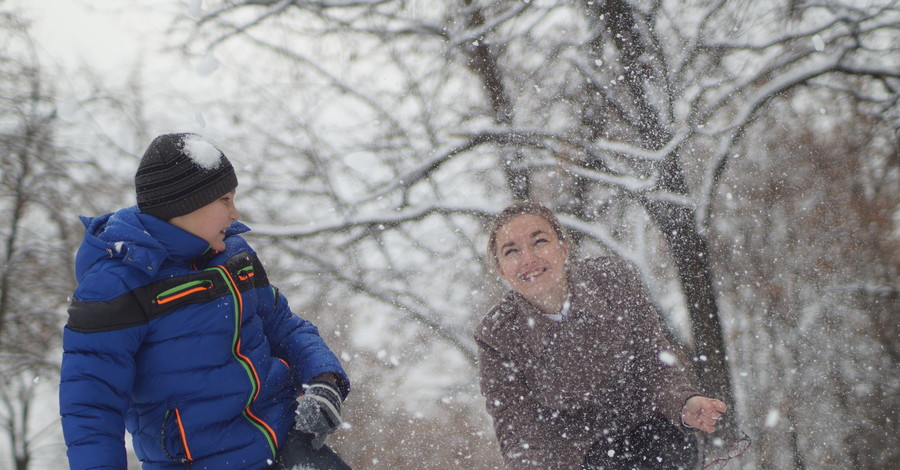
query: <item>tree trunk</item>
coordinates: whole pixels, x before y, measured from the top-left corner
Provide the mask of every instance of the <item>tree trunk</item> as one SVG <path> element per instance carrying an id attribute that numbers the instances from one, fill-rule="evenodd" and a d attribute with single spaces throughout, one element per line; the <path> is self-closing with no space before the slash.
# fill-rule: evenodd
<path id="1" fill-rule="evenodd" d="M 467 65 L 479 78 L 482 83 L 490 101 L 494 122 L 499 125 L 510 125 L 513 120 L 513 108 L 512 103 L 503 81 L 503 76 L 498 59 L 487 40 L 481 39 L 477 44 L 468 46 L 465 50 L 470 58 Z M 512 149 L 500 153 L 501 158 L 500 165 L 503 169 L 507 184 L 514 199 L 527 199 L 530 195 L 530 178 L 528 172 L 519 168 L 519 164 L 524 158 L 520 151 Z M 467 26 L 473 29 L 484 25 L 485 19 L 482 9 L 472 6 L 472 1 L 468 0 L 464 3 L 471 10 L 466 18 Z"/>
<path id="2" fill-rule="evenodd" d="M 716 296 L 713 287 L 709 251 L 706 239 L 697 229 L 696 213 L 692 208 L 672 202 L 649 199 L 637 196 L 664 236 L 675 262 L 690 318 L 694 344 L 693 363 L 702 393 L 724 401 L 732 412 L 725 415 L 723 426 L 730 438 L 735 436 L 734 397 Z M 661 149 L 672 136 L 654 108 L 664 109 L 664 106 L 652 106 L 645 90 L 650 75 L 639 59 L 643 56 L 656 54 L 651 41 L 644 39 L 630 4 L 623 0 L 608 0 L 604 2 L 585 2 L 595 24 L 608 28 L 607 34 L 621 54 L 621 63 L 626 70 L 625 81 L 638 117 L 630 123 L 644 145 L 652 149 Z M 673 153 L 657 166 L 660 189 L 685 196 L 690 194 L 677 153 Z M 592 47 L 601 48 L 599 33 Z"/>
<path id="3" fill-rule="evenodd" d="M 709 250 L 705 238 L 697 231 L 694 221 L 695 213 L 692 209 L 669 202 L 645 201 L 644 205 L 663 234 L 674 258 L 680 282 L 691 322 L 691 330 L 694 341 L 692 359 L 702 394 L 724 401 L 732 412 L 726 414 L 723 428 L 730 434 L 735 435 L 734 398 L 726 349 L 709 262 Z"/>

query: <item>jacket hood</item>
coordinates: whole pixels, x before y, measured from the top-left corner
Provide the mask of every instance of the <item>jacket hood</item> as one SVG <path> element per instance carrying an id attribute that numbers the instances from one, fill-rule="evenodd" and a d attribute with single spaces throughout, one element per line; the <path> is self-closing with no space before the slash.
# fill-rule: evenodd
<path id="1" fill-rule="evenodd" d="M 80 282 L 85 274 L 100 261 L 106 259 L 119 259 L 123 264 L 132 266 L 149 276 L 155 275 L 166 258 L 188 261 L 204 254 L 210 247 L 206 241 L 167 222 L 139 211 L 135 205 L 115 212 L 96 217 L 80 217 L 86 229 L 84 238 L 76 256 L 75 265 L 76 279 Z M 234 222 L 226 232 L 226 236 L 244 233 L 251 229 L 240 222 Z"/>

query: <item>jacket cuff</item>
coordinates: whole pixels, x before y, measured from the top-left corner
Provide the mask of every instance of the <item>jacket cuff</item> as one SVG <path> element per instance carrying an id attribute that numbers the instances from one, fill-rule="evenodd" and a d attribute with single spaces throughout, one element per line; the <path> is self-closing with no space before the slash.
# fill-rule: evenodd
<path id="1" fill-rule="evenodd" d="M 349 392 L 349 383 L 346 377 L 341 374 L 333 372 L 329 372 L 327 373 L 320 374 L 312 378 L 311 382 L 323 382 L 329 384 L 338 391 L 341 397 L 341 400 L 345 400 Z"/>
<path id="2" fill-rule="evenodd" d="M 684 410 L 686 406 L 689 399 L 695 396 L 701 396 L 695 393 L 690 395 L 685 398 L 681 407 L 680 416 L 678 422 L 680 422 L 681 426 L 687 430 L 693 431 L 698 429 L 685 423 L 684 418 Z"/>

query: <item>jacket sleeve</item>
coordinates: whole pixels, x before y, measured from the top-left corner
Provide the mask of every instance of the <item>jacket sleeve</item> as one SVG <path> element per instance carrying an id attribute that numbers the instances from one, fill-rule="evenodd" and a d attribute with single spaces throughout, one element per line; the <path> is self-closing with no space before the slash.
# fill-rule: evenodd
<path id="1" fill-rule="evenodd" d="M 70 469 L 114 469 L 121 470 L 127 467 L 124 441 L 125 431 L 124 416 L 128 407 L 135 376 L 135 354 L 141 344 L 144 328 L 136 327 L 112 331 L 87 333 L 75 331 L 66 326 L 63 335 L 63 356 L 61 364 L 61 380 L 59 390 L 60 412 Z"/>
<path id="2" fill-rule="evenodd" d="M 636 379 L 647 392 L 642 399 L 650 400 L 653 407 L 676 425 L 680 425 L 682 407 L 689 398 L 698 394 L 688 379 L 687 371 L 679 364 L 675 350 L 671 345 L 663 332 L 659 317 L 635 271 L 623 261 L 619 280 L 626 286 L 626 291 L 633 294 L 627 298 L 628 310 L 631 314 L 632 338 L 644 344 L 638 344 L 635 350 L 639 358 L 639 367 L 635 375 Z"/>
<path id="3" fill-rule="evenodd" d="M 486 400 L 486 407 L 493 420 L 494 430 L 499 443 L 502 455 L 507 469 L 554 469 L 559 459 L 553 453 L 554 446 L 546 446 L 549 440 L 562 438 L 563 431 L 552 432 L 553 423 L 546 420 L 540 422 L 539 405 L 532 397 L 524 375 L 519 365 L 511 359 L 506 357 L 477 336 L 476 341 L 478 349 L 478 362 L 481 391 Z"/>
<path id="4" fill-rule="evenodd" d="M 350 381 L 339 360 L 321 337 L 316 326 L 312 323 L 294 314 L 291 309 L 286 298 L 275 288 L 270 286 L 272 303 L 264 302 L 260 304 L 260 314 L 263 319 L 265 333 L 276 356 L 286 359 L 293 369 L 299 373 L 300 384 L 307 384 L 316 376 L 326 373 L 332 373 L 337 376 L 342 398 L 345 400 L 350 390 Z"/>

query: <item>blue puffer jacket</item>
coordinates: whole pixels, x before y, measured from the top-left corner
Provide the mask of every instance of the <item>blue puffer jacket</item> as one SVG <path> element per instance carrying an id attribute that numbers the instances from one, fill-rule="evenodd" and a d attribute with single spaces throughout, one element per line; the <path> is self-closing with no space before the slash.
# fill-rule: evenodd
<path id="1" fill-rule="evenodd" d="M 134 450 L 146 469 L 259 469 L 271 464 L 293 423 L 295 404 L 303 384 L 322 373 L 336 373 L 344 398 L 349 391 L 349 381 L 339 362 L 318 334 L 316 326 L 292 314 L 285 298 L 269 282 L 255 253 L 239 234 L 250 229 L 236 221 L 229 230 L 224 253 L 215 253 L 201 238 L 131 207 L 98 218 L 83 218 L 87 231 L 76 258 L 77 287 L 69 312 L 69 320 L 64 331 L 59 405 L 71 469 L 126 469 L 124 430 L 133 435 Z"/>

